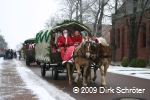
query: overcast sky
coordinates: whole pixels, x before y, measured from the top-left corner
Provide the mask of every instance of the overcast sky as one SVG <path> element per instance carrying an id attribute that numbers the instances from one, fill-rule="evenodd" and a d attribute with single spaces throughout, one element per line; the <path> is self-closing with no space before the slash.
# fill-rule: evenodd
<path id="1" fill-rule="evenodd" d="M 43 29 L 44 29 L 45 22 L 47 21 L 52 14 L 56 13 L 56 11 L 58 7 L 58 2 L 55 1 L 57 0 L 0 0 L 0 28 L 1 32 L 0 34 L 4 36 L 5 39 L 8 44 L 8 47 L 12 49 L 15 49 L 17 44 L 21 43 L 26 39 L 35 37 L 36 33 Z"/>

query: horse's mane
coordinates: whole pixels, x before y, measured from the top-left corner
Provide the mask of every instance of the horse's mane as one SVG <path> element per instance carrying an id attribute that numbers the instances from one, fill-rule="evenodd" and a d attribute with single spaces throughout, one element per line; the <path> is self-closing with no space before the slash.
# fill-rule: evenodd
<path id="1" fill-rule="evenodd" d="M 82 42 L 76 47 L 77 52 L 81 47 L 82 49 L 83 44 L 84 46 L 85 40 L 86 39 L 82 38 Z"/>
<path id="2" fill-rule="evenodd" d="M 100 43 L 104 46 L 109 46 L 109 45 L 106 40 L 107 39 L 102 38 L 104 37 L 100 37 L 98 38 L 97 38 L 99 42 Z"/>

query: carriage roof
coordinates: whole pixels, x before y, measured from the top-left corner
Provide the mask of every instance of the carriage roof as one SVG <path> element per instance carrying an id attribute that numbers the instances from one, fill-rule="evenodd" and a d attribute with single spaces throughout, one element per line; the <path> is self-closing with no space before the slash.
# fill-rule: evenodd
<path id="1" fill-rule="evenodd" d="M 70 32 L 72 33 L 76 30 L 80 31 L 79 32 L 83 31 L 87 31 L 89 36 L 91 36 L 91 30 L 85 25 L 76 21 L 71 21 L 65 20 L 63 23 L 59 24 L 58 23 L 56 27 L 55 25 L 52 29 L 52 30 L 58 32 L 56 31 L 61 31 L 65 29 L 66 29 Z"/>
<path id="2" fill-rule="evenodd" d="M 30 38 L 24 41 L 25 45 L 27 43 L 31 43 L 29 42 L 35 43 L 35 38 Z"/>
<path id="3" fill-rule="evenodd" d="M 58 32 L 62 32 L 62 30 L 67 29 L 69 33 L 72 33 L 76 30 L 80 31 L 78 32 L 85 31 L 88 33 L 88 36 L 91 36 L 91 30 L 85 25 L 76 21 L 72 21 L 66 20 L 65 21 L 59 24 L 58 24 L 55 26 L 51 28 L 47 28 L 38 32 L 36 35 L 36 43 L 38 43 L 39 39 L 41 43 L 42 42 L 44 38 L 47 43 L 49 37 L 51 33 Z"/>

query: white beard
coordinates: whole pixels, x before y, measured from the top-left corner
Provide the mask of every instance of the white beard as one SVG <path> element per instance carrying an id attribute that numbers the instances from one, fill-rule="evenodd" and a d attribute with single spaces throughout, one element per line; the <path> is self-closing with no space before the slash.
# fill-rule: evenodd
<path id="1" fill-rule="evenodd" d="M 67 36 L 67 34 L 64 34 L 65 39 Z"/>

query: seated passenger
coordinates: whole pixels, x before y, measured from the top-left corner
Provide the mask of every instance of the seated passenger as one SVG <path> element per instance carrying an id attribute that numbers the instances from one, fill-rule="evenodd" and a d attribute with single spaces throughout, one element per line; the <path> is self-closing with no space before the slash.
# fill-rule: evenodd
<path id="1" fill-rule="evenodd" d="M 79 32 L 80 31 L 75 31 L 73 35 L 71 36 L 72 42 L 73 40 L 74 45 L 78 45 L 82 42 L 82 38 Z"/>
<path id="2" fill-rule="evenodd" d="M 29 47 L 28 51 L 29 50 L 33 50 L 34 47 L 33 46 L 32 42 L 30 42 Z"/>
<path id="3" fill-rule="evenodd" d="M 71 39 L 68 35 L 68 34 L 67 30 L 65 30 L 61 33 L 63 34 L 59 36 L 56 43 L 60 48 L 61 55 L 62 61 L 65 53 L 66 46 L 67 47 L 73 45 L 73 43 Z"/>

